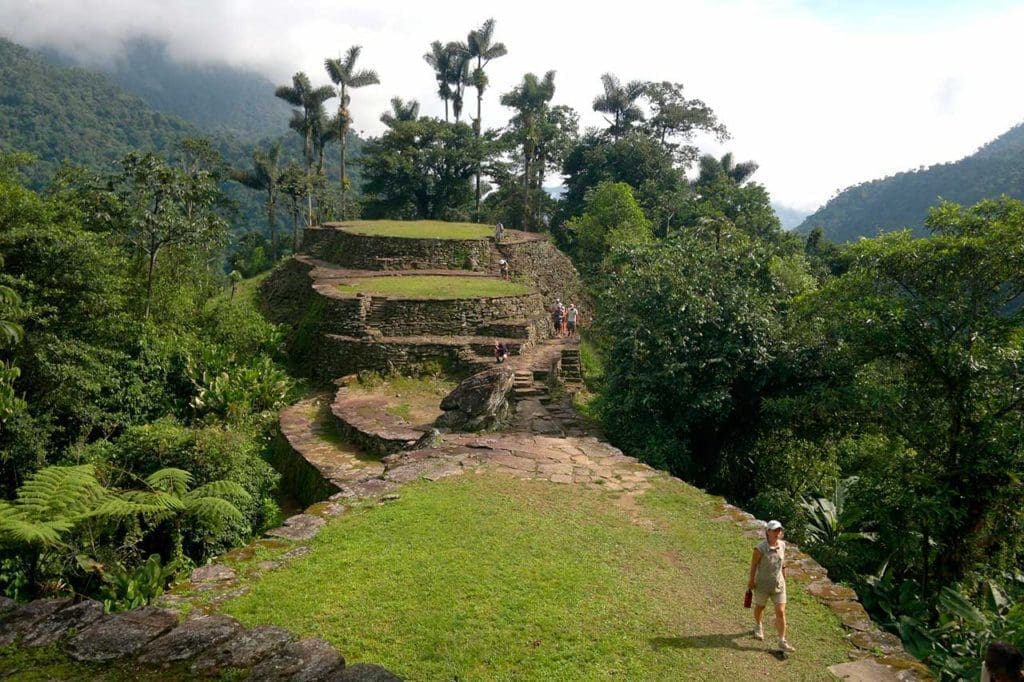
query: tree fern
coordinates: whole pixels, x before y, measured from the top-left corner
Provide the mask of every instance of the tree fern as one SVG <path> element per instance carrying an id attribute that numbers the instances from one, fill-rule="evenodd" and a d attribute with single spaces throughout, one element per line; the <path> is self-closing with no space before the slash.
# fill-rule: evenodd
<path id="1" fill-rule="evenodd" d="M 222 528 L 226 523 L 243 524 L 245 520 L 244 516 L 235 505 L 224 499 L 217 497 L 198 497 L 188 500 L 187 505 L 188 513 L 204 523 L 214 528 Z"/>
<path id="2" fill-rule="evenodd" d="M 153 473 L 146 480 L 147 485 L 154 490 L 170 493 L 179 498 L 184 496 L 193 479 L 192 475 L 188 472 L 181 469 L 173 468 L 164 468 Z"/>
<path id="3" fill-rule="evenodd" d="M 109 499 L 109 494 L 96 479 L 91 464 L 66 467 L 48 467 L 35 472 L 19 489 L 13 502 L 0 501 L 0 537 L 16 543 L 48 547 L 60 544 L 64 535 L 70 531 L 79 521 L 91 515 Z"/>

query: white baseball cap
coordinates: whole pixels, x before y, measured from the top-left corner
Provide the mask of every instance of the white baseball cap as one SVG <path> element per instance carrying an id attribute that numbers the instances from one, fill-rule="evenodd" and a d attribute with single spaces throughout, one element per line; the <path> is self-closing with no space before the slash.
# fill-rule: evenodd
<path id="1" fill-rule="evenodd" d="M 766 530 L 772 531 L 782 529 L 783 527 L 781 523 L 777 520 L 770 520 L 766 525 Z"/>

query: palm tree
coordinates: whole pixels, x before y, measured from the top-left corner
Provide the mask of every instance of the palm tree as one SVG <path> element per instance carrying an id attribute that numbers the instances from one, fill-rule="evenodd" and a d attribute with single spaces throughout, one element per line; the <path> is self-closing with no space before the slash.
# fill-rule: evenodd
<path id="1" fill-rule="evenodd" d="M 346 170 L 347 137 L 352 121 L 349 109 L 350 97 L 347 90 L 381 83 L 375 70 L 355 71 L 355 63 L 361 53 L 361 46 L 351 46 L 347 52 L 343 62 L 341 58 L 325 60 L 325 67 L 332 82 L 338 86 L 339 107 L 336 119 L 337 125 L 336 131 L 340 145 L 341 175 L 341 213 L 345 214 L 346 193 L 348 184 Z"/>
<path id="2" fill-rule="evenodd" d="M 613 75 L 606 73 L 601 78 L 604 92 L 593 100 L 593 111 L 609 114 L 611 118 L 605 117 L 610 125 L 608 131 L 616 141 L 622 134 L 629 130 L 633 123 L 644 120 L 644 113 L 637 104 L 637 100 L 644 94 L 647 86 L 644 81 L 631 81 L 624 85 Z"/>
<path id="3" fill-rule="evenodd" d="M 535 74 L 526 73 L 521 84 L 501 97 L 501 104 L 516 109 L 518 113 L 509 122 L 519 130 L 523 148 L 524 175 L 523 180 L 523 205 L 524 227 L 529 227 L 531 213 L 529 201 L 531 172 L 538 142 L 538 120 L 543 114 L 555 91 L 554 79 L 555 71 L 548 71 L 542 80 L 538 80 Z"/>
<path id="4" fill-rule="evenodd" d="M 307 176 L 311 174 L 314 155 L 314 138 L 324 116 L 323 103 L 336 95 L 330 86 L 313 87 L 307 75 L 303 72 L 297 72 L 293 77 L 293 86 L 281 86 L 276 89 L 275 95 L 295 107 L 289 126 L 304 137 L 304 153 Z M 312 193 L 307 191 L 308 215 L 308 224 L 313 224 Z"/>
<path id="5" fill-rule="evenodd" d="M 439 41 L 433 41 L 431 45 L 431 52 L 424 54 L 424 59 L 435 71 L 435 78 L 438 84 L 438 94 L 445 105 L 445 122 L 449 121 L 449 102 L 452 96 L 450 75 L 453 68 L 453 54 Z"/>
<path id="6" fill-rule="evenodd" d="M 464 95 L 466 86 L 470 84 L 470 68 L 471 58 L 466 47 L 463 43 L 451 42 L 447 47 L 452 56 L 450 77 L 452 106 L 452 112 L 457 124 L 460 120 L 464 104 Z"/>
<path id="7" fill-rule="evenodd" d="M 393 129 L 398 122 L 409 121 L 414 121 L 418 118 L 420 105 L 417 100 L 410 100 L 406 102 L 400 97 L 392 97 L 391 101 L 392 110 L 381 115 L 380 120 L 389 128 Z"/>
<path id="8" fill-rule="evenodd" d="M 477 92 L 477 115 L 474 121 L 474 129 L 479 139 L 482 132 L 482 99 L 484 91 L 489 83 L 484 69 L 491 60 L 507 55 L 507 49 L 503 43 L 492 43 L 495 21 L 491 18 L 484 22 L 480 28 L 469 33 L 466 44 L 469 57 L 476 60 L 476 66 L 472 73 L 472 83 Z M 479 220 L 481 196 L 481 163 L 478 159 L 476 177 L 476 211 Z"/>
<path id="9" fill-rule="evenodd" d="M 719 178 L 727 178 L 737 185 L 741 185 L 748 180 L 755 173 L 759 166 L 756 162 L 751 161 L 739 163 L 734 163 L 732 152 L 725 154 L 720 160 L 711 155 L 704 155 L 700 160 L 700 172 L 695 184 L 700 185 L 707 185 Z"/>
<path id="10" fill-rule="evenodd" d="M 282 145 L 278 141 L 267 153 L 260 150 L 253 151 L 252 169 L 232 171 L 231 175 L 232 179 L 249 188 L 267 192 L 267 199 L 266 203 L 268 224 L 270 229 L 271 249 L 271 260 L 277 262 L 276 209 L 279 187 L 282 172 L 279 167 Z"/>

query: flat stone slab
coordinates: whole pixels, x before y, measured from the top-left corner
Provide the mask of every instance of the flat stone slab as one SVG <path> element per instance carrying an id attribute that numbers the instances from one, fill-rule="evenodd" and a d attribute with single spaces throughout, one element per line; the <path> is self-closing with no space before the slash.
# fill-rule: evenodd
<path id="1" fill-rule="evenodd" d="M 14 643 L 20 635 L 38 622 L 72 603 L 70 599 L 38 599 L 8 613 L 0 623 L 0 646 L 6 646 Z"/>
<path id="2" fill-rule="evenodd" d="M 827 670 L 841 680 L 847 680 L 851 682 L 899 682 L 899 678 L 894 670 L 888 666 L 882 665 L 872 659 L 868 658 L 852 662 L 830 666 Z"/>
<path id="3" fill-rule="evenodd" d="M 856 592 L 851 588 L 833 583 L 827 579 L 822 579 L 811 582 L 807 587 L 808 592 L 819 599 L 825 601 L 856 601 L 858 598 Z"/>
<path id="4" fill-rule="evenodd" d="M 194 569 L 190 576 L 190 580 L 194 583 L 216 582 L 232 580 L 236 578 L 236 572 L 231 568 L 218 564 L 212 564 Z"/>
<path id="5" fill-rule="evenodd" d="M 402 678 L 395 675 L 383 667 L 374 664 L 362 663 L 357 663 L 343 669 L 340 674 L 336 678 L 337 682 L 402 682 Z"/>
<path id="6" fill-rule="evenodd" d="M 903 653 L 903 649 L 901 640 L 893 634 L 876 630 L 869 631 L 859 631 L 852 634 L 849 637 L 850 642 L 860 649 L 871 651 L 880 651 L 885 654 Z"/>
<path id="7" fill-rule="evenodd" d="M 198 657 L 191 667 L 192 671 L 206 675 L 214 675 L 224 668 L 250 668 L 276 651 L 283 649 L 294 639 L 294 635 L 285 629 L 274 626 L 262 626 L 247 630 L 243 630 L 209 648 Z"/>
<path id="8" fill-rule="evenodd" d="M 178 624 L 177 612 L 156 607 L 147 606 L 136 610 L 105 616 L 81 632 L 67 643 L 66 651 L 74 660 L 88 662 L 108 661 L 133 656 L 147 644 Z"/>
<path id="9" fill-rule="evenodd" d="M 275 682 L 287 680 L 293 682 L 318 682 L 329 679 L 345 665 L 344 658 L 327 642 L 318 638 L 309 638 L 285 646 L 253 668 L 248 679 L 254 682 Z"/>
<path id="10" fill-rule="evenodd" d="M 851 601 L 838 601 L 834 602 L 826 602 L 826 605 L 836 613 L 844 625 L 849 628 L 860 631 L 869 631 L 873 629 L 873 623 L 861 604 Z"/>
<path id="11" fill-rule="evenodd" d="M 299 541 L 308 540 L 316 536 L 326 523 L 325 519 L 321 517 L 307 514 L 300 514 L 285 519 L 284 526 L 268 531 L 265 535 Z"/>
<path id="12" fill-rule="evenodd" d="M 142 651 L 138 658 L 141 663 L 150 664 L 161 664 L 192 659 L 207 649 L 231 637 L 241 631 L 242 627 L 235 619 L 222 615 L 201 615 L 189 619 L 176 628 L 149 643 Z"/>
<path id="13" fill-rule="evenodd" d="M 25 646 L 34 647 L 47 646 L 56 642 L 66 635 L 71 630 L 80 631 L 102 617 L 104 613 L 103 605 L 99 602 L 94 600 L 86 600 L 54 612 L 40 620 L 25 630 L 21 643 Z"/>
<path id="14" fill-rule="evenodd" d="M 379 498 L 395 490 L 399 487 L 397 483 L 376 478 L 357 482 L 347 483 L 339 486 L 340 492 L 328 498 L 333 501 L 355 498 L 360 499 L 364 498 L 367 499 Z"/>

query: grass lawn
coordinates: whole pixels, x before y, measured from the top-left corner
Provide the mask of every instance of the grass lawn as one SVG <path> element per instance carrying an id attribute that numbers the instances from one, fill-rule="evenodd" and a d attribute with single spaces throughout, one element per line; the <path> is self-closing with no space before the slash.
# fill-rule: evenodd
<path id="1" fill-rule="evenodd" d="M 346 280 L 337 286 L 338 290 L 347 295 L 354 295 L 359 292 L 370 295 L 417 299 L 451 299 L 510 296 L 527 294 L 531 290 L 523 284 L 496 278 L 472 276 L 420 275 L 388 277 L 368 277 Z"/>
<path id="2" fill-rule="evenodd" d="M 828 679 L 827 666 L 845 660 L 848 647 L 837 619 L 796 584 L 790 584 L 790 640 L 799 650 L 783 661 L 749 635 L 751 612 L 740 608 L 752 544 L 734 526 L 711 521 L 711 498 L 677 481 L 662 479 L 638 501 L 603 492 L 491 474 L 469 474 L 432 483 L 422 481 L 402 488 L 400 499 L 383 506 L 364 506 L 332 521 L 314 541 L 312 554 L 257 580 L 249 594 L 227 603 L 222 609 L 249 625 L 272 623 L 329 640 L 352 662 L 375 661 L 407 679 L 424 680 L 819 680 Z"/>
<path id="3" fill-rule="evenodd" d="M 424 238 L 459 240 L 477 240 L 492 236 L 494 232 L 493 226 L 473 223 L 458 223 L 426 220 L 414 221 L 375 220 L 371 221 L 351 221 L 337 224 L 347 231 L 363 235 L 425 239 Z"/>

